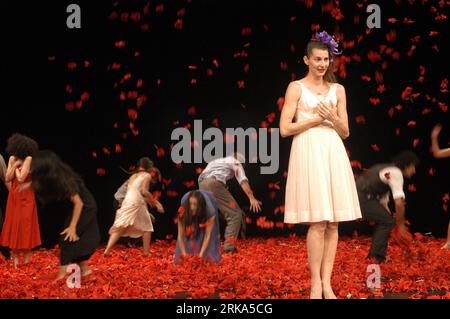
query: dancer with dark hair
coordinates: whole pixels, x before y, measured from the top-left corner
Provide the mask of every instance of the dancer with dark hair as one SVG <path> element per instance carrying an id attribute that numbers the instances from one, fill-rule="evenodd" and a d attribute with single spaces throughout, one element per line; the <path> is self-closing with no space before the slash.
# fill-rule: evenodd
<path id="1" fill-rule="evenodd" d="M 143 157 L 139 159 L 136 167 L 150 167 L 150 173 L 152 177 L 149 186 L 149 190 L 151 193 L 156 190 L 158 186 L 162 180 L 162 176 L 160 170 L 154 166 L 153 161 L 147 157 Z M 119 188 L 114 195 L 113 207 L 115 213 L 121 206 L 126 196 L 128 188 L 129 177 Z M 137 238 L 125 237 L 119 242 L 126 244 L 129 247 L 135 247 L 137 243 Z M 155 223 L 156 220 L 153 214 L 159 211 L 155 206 L 149 206 L 149 212 L 152 223 Z M 131 176 L 133 172 L 124 171 Z"/>
<path id="2" fill-rule="evenodd" d="M 127 237 L 138 238 L 142 236 L 144 255 L 149 256 L 149 248 L 151 240 L 151 232 L 153 232 L 153 224 L 149 213 L 147 209 L 147 203 L 151 206 L 155 206 L 160 213 L 164 213 L 164 208 L 158 200 L 154 199 L 153 195 L 149 191 L 149 187 L 152 177 L 151 173 L 153 168 L 153 162 L 149 161 L 142 161 L 129 179 L 127 187 L 126 195 L 121 206 L 117 211 L 114 223 L 109 231 L 110 237 L 103 255 L 108 256 L 114 246 L 121 237 Z"/>
<path id="3" fill-rule="evenodd" d="M 5 183 L 10 185 L 9 193 L 7 203 L 5 220 L 1 231 L 0 246 L 9 247 L 11 250 L 15 268 L 19 265 L 20 254 L 24 253 L 24 263 L 28 264 L 33 248 L 41 245 L 41 241 L 35 197 L 31 184 L 31 176 L 30 171 L 34 156 L 38 150 L 38 144 L 32 139 L 26 136 L 15 133 L 8 139 L 6 150 L 10 157 L 5 176 Z"/>
<path id="4" fill-rule="evenodd" d="M 371 167 L 367 172 L 360 175 L 356 182 L 362 214 L 365 219 L 376 223 L 368 258 L 374 258 L 379 262 L 384 262 L 386 258 L 388 249 L 388 241 L 392 230 L 397 226 L 401 238 L 407 238 L 407 230 L 405 224 L 405 207 L 406 205 L 405 194 L 403 190 L 404 178 L 410 178 L 416 173 L 416 167 L 419 163 L 419 159 L 416 154 L 410 151 L 403 151 L 394 157 L 391 163 L 378 164 Z M 389 202 L 390 192 L 395 202 L 395 210 L 396 216 L 395 221 L 388 205 Z"/>
<path id="5" fill-rule="evenodd" d="M 324 31 L 314 35 L 307 45 L 303 59 L 308 68 L 308 73 L 303 79 L 289 83 L 280 120 L 280 132 L 283 137 L 294 136 L 291 149 L 285 195 L 285 223 L 292 224 L 304 223 L 309 225 L 307 236 L 308 261 L 311 277 L 310 299 L 332 299 L 336 298 L 331 285 L 331 278 L 338 242 L 338 223 L 355 220 L 361 217 L 354 177 L 348 156 L 342 140 L 349 136 L 349 132 L 345 88 L 337 83 L 333 71 L 333 62 L 336 56 L 340 54 L 336 40 Z"/>
<path id="6" fill-rule="evenodd" d="M 49 151 L 41 151 L 34 157 L 31 169 L 32 177 L 32 184 L 38 199 L 45 203 L 65 201 L 68 205 L 67 211 L 61 211 L 61 213 L 66 215 L 64 224 L 60 234 L 60 269 L 54 281 L 64 278 L 66 275 L 68 265 L 74 263 L 79 265 L 81 270 L 81 276 L 87 276 L 93 271 L 88 267 L 87 262 L 95 251 L 100 241 L 100 235 L 97 222 L 97 207 L 96 202 L 90 191 L 86 187 L 81 177 L 77 174 L 53 152 Z"/>
<path id="7" fill-rule="evenodd" d="M 441 159 L 442 158 L 446 158 L 450 157 L 450 148 L 441 149 L 439 146 L 439 135 L 443 127 L 442 124 L 437 124 L 433 129 L 431 133 L 431 149 L 433 154 L 435 158 Z M 442 246 L 442 249 L 450 249 L 450 221 L 449 223 L 447 233 L 447 239 L 446 243 Z"/>
<path id="8" fill-rule="evenodd" d="M 220 250 L 220 239 L 217 201 L 212 193 L 200 190 L 195 190 L 185 194 L 181 200 L 181 206 L 178 212 L 177 220 L 178 228 L 178 233 L 175 256 L 174 260 L 176 265 L 180 262 L 180 258 L 189 255 L 196 255 L 211 263 L 217 263 L 221 261 Z"/>

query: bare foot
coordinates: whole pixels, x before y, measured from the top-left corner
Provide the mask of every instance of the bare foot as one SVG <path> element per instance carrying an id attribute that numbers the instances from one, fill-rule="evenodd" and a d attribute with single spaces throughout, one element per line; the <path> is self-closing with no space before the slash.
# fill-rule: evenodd
<path id="1" fill-rule="evenodd" d="M 67 273 L 67 266 L 61 266 L 59 270 L 57 275 L 56 276 L 53 280 L 53 282 L 56 282 L 64 278 L 65 278 L 65 277 Z"/>
<path id="2" fill-rule="evenodd" d="M 52 282 L 56 282 L 60 280 L 65 278 L 65 273 L 61 273 L 59 272 L 56 276 L 52 281 Z"/>
<path id="3" fill-rule="evenodd" d="M 84 277 L 88 276 L 93 273 L 92 272 L 92 271 L 86 264 L 85 266 L 81 266 L 81 276 Z"/>
<path id="4" fill-rule="evenodd" d="M 311 283 L 310 298 L 311 299 L 322 299 L 322 286 L 320 282 L 318 283 Z"/>
<path id="5" fill-rule="evenodd" d="M 13 258 L 13 260 L 14 268 L 17 269 L 19 265 L 19 257 L 18 255 L 14 255 Z"/>
<path id="6" fill-rule="evenodd" d="M 323 289 L 323 294 L 325 299 L 337 299 L 337 298 L 333 291 L 331 287 L 329 285 L 328 287 L 324 286 Z"/>
<path id="7" fill-rule="evenodd" d="M 445 244 L 440 248 L 443 249 L 450 249 L 450 242 L 446 242 L 446 244 Z"/>

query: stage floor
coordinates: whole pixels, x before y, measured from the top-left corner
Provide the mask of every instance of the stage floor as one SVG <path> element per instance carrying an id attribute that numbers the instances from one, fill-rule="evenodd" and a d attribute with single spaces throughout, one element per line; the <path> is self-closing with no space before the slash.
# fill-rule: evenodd
<path id="1" fill-rule="evenodd" d="M 88 262 L 94 273 L 82 279 L 81 287 L 70 289 L 64 279 L 54 284 L 48 281 L 57 273 L 58 261 L 58 249 L 35 251 L 30 264 L 14 269 L 12 263 L 0 257 L 0 298 L 263 298 L 307 298 L 309 286 L 305 237 L 270 238 L 268 239 L 256 238 L 238 241 L 239 254 L 224 255 L 221 263 L 217 265 L 206 264 L 195 258 L 188 259 L 184 265 L 173 265 L 175 242 L 159 241 L 152 243 L 150 257 L 143 257 L 141 248 L 130 248 L 120 245 L 115 248 L 111 256 L 104 258 L 100 248 Z M 450 298 L 450 250 L 440 250 L 445 240 L 419 236 L 413 246 L 412 255 L 403 254 L 401 248 L 394 243 L 390 242 L 389 255 L 390 261 L 380 265 L 381 275 L 381 288 L 373 290 L 368 289 L 366 282 L 371 273 L 366 271 L 369 263 L 366 257 L 370 244 L 370 239 L 366 237 L 350 238 L 340 238 L 333 276 L 333 287 L 338 298 Z"/>

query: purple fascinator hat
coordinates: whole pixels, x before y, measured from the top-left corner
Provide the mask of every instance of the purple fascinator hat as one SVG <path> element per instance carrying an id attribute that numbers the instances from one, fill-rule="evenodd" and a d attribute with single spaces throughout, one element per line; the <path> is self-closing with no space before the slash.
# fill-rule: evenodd
<path id="1" fill-rule="evenodd" d="M 321 31 L 323 32 L 316 32 L 313 36 L 311 40 L 319 41 L 320 42 L 328 46 L 328 47 L 333 59 L 336 56 L 341 55 L 343 51 L 338 49 L 338 45 L 339 43 L 335 40 L 334 36 L 329 35 L 326 31 Z"/>

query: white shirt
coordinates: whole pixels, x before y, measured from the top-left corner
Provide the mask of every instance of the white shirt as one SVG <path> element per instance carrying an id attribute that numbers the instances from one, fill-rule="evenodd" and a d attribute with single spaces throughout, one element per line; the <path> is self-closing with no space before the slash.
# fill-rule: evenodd
<path id="1" fill-rule="evenodd" d="M 379 176 L 382 182 L 389 185 L 390 189 L 391 189 L 394 200 L 400 198 L 406 198 L 403 189 L 403 183 L 404 183 L 402 171 L 397 167 L 391 166 L 383 169 L 379 172 Z M 389 192 L 387 192 L 379 201 L 386 204 L 389 202 Z"/>
<path id="2" fill-rule="evenodd" d="M 244 170 L 241 163 L 232 156 L 227 157 L 218 159 L 211 161 L 200 175 L 198 181 L 199 183 L 205 179 L 213 177 L 217 180 L 225 184 L 229 180 L 235 177 L 239 183 L 241 183 L 248 179 L 245 174 Z"/>

